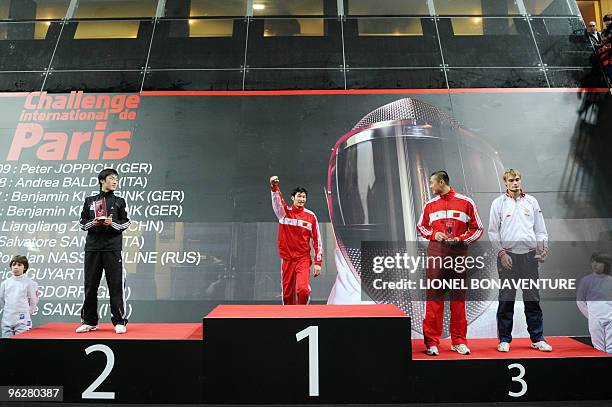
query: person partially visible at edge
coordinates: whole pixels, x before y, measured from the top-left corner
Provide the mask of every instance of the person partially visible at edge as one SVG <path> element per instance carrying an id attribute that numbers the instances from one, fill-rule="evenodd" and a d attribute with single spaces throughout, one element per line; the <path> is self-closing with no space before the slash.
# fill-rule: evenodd
<path id="1" fill-rule="evenodd" d="M 597 25 L 595 21 L 590 21 L 587 25 L 586 30 L 586 34 L 587 38 L 591 41 L 591 44 L 595 47 L 599 45 L 601 43 L 602 39 L 601 34 L 597 29 Z"/>
<path id="2" fill-rule="evenodd" d="M 602 33 L 602 41 L 595 50 L 608 81 L 612 84 L 612 30 L 608 29 Z"/>
<path id="3" fill-rule="evenodd" d="M 278 247 L 281 260 L 282 300 L 284 305 L 309 304 L 311 290 L 309 282 L 312 262 L 311 255 L 311 239 L 314 247 L 314 277 L 320 276 L 322 265 L 323 249 L 319 225 L 316 215 L 311 211 L 305 208 L 308 193 L 305 188 L 299 187 L 295 188 L 290 196 L 294 204 L 290 207 L 285 203 L 279 188 L 279 180 L 278 176 L 271 176 L 270 181 L 272 207 L 279 221 L 278 236 Z"/>
<path id="4" fill-rule="evenodd" d="M 612 256 L 605 253 L 594 253 L 591 257 L 591 267 L 592 273 L 582 278 L 579 283 L 576 296 L 577 305 L 582 314 L 588 319 L 588 327 L 592 343 L 595 349 L 612 354 Z"/>
<path id="5" fill-rule="evenodd" d="M 80 228 L 88 233 L 85 246 L 84 275 L 84 284 L 85 296 L 81 312 L 81 324 L 76 330 L 77 334 L 96 330 L 99 321 L 98 308 L 98 290 L 103 270 L 106 278 L 110 297 L 111 318 L 116 334 L 123 334 L 127 332 L 127 323 L 125 297 L 125 274 L 122 261 L 122 234 L 130 224 L 125 200 L 114 193 L 118 186 L 119 174 L 114 169 L 108 168 L 101 171 L 98 175 L 100 193 L 94 196 L 86 197 L 80 217 Z"/>
<path id="6" fill-rule="evenodd" d="M 603 28 L 602 33 L 607 31 L 608 32 L 612 31 L 612 14 L 606 14 L 603 18 L 604 26 L 604 30 Z"/>
<path id="7" fill-rule="evenodd" d="M 468 245 L 475 243 L 483 235 L 483 226 L 476 206 L 473 200 L 456 192 L 450 185 L 450 180 L 446 171 L 440 170 L 433 173 L 430 178 L 430 188 L 436 197 L 427 202 L 417 225 L 418 232 L 429 241 L 427 252 L 428 258 L 465 257 L 468 253 Z M 428 289 L 426 293 L 426 303 L 425 318 L 423 322 L 423 331 L 426 353 L 431 356 L 439 356 L 439 344 L 443 326 L 445 289 Z M 467 322 L 465 304 L 465 288 L 450 289 L 450 331 L 452 344 L 451 350 L 463 355 L 471 354 L 467 344 Z M 444 267 L 448 262 L 427 261 L 426 280 L 466 280 L 466 271 Z M 455 264 L 466 264 L 462 260 Z"/>
<path id="8" fill-rule="evenodd" d="M 502 174 L 507 191 L 494 200 L 490 208 L 489 238 L 498 255 L 497 262 L 499 277 L 502 282 L 515 279 L 539 280 L 539 263 L 545 261 L 548 251 L 548 236 L 541 208 L 536 198 L 525 193 L 522 188 L 522 173 L 516 169 L 509 169 Z M 546 352 L 552 351 L 552 346 L 546 342 L 544 335 L 543 316 L 538 288 L 523 290 L 525 315 L 532 348 Z M 497 351 L 509 353 L 512 334 L 516 288 L 502 288 L 499 292 L 499 303 L 497 313 L 498 346 Z"/>

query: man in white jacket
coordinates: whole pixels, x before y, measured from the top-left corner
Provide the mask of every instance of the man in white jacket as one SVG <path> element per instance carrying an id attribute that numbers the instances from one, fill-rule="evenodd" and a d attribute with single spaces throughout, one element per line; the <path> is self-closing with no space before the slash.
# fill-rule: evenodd
<path id="1" fill-rule="evenodd" d="M 498 267 L 499 277 L 501 281 L 526 279 L 538 280 L 538 263 L 544 261 L 548 251 L 548 236 L 541 208 L 535 197 L 523 193 L 521 171 L 509 168 L 502 176 L 507 189 L 505 193 L 494 200 L 491 206 L 489 228 L 489 236 L 491 243 L 498 253 Z M 523 290 L 526 321 L 533 348 L 546 352 L 552 351 L 552 346 L 546 342 L 543 331 L 543 317 L 538 289 Z M 516 288 L 502 288 L 499 292 L 499 306 L 497 312 L 497 322 L 499 343 L 497 349 L 501 352 L 509 352 L 512 339 L 513 322 Z"/>
<path id="2" fill-rule="evenodd" d="M 32 328 L 32 323 L 31 316 L 35 311 L 38 301 L 37 291 L 38 287 L 37 283 L 25 276 L 25 273 L 29 267 L 28 259 L 24 256 L 17 255 L 12 258 L 10 265 L 13 276 L 2 282 L 0 286 L 0 307 L 3 307 L 3 314 L 1 322 L 2 337 L 4 338 L 13 336 L 24 332 Z"/>

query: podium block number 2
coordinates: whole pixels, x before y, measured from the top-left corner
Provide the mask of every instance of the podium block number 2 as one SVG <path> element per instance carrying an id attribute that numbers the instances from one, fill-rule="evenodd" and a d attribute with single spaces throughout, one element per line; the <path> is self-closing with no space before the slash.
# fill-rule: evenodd
<path id="1" fill-rule="evenodd" d="M 309 353 L 309 373 L 308 371 L 309 379 L 309 396 L 314 397 L 319 396 L 319 358 L 318 335 L 318 326 L 310 326 L 296 334 L 296 339 L 298 342 L 308 337 Z"/>
<path id="2" fill-rule="evenodd" d="M 104 353 L 106 357 L 106 366 L 100 375 L 94 381 L 82 394 L 82 399 L 115 399 L 115 392 L 99 392 L 95 391 L 111 372 L 114 366 L 115 358 L 111 348 L 102 344 L 90 345 L 85 349 L 85 353 L 88 355 L 93 352 L 97 352 L 98 351 Z"/>

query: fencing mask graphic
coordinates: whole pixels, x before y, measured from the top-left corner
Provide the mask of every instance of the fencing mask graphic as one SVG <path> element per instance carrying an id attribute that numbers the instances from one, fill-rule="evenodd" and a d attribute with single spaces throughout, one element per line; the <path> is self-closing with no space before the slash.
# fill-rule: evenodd
<path id="1" fill-rule="evenodd" d="M 328 169 L 327 202 L 337 244 L 336 261 L 339 276 L 336 285 L 348 286 L 347 281 L 358 281 L 365 295 L 378 303 L 394 303 L 411 317 L 413 330 L 422 333 L 422 323 L 425 313 L 425 290 L 383 290 L 374 288 L 373 280 L 377 275 L 361 270 L 362 256 L 373 256 L 372 252 L 362 253 L 362 242 L 399 242 L 411 256 L 425 256 L 428 243 L 417 234 L 416 227 L 425 204 L 433 197 L 429 187 L 430 173 L 443 168 L 449 173 L 452 185 L 458 192 L 469 196 L 484 208 L 502 191 L 500 176 L 504 171 L 501 161 L 491 146 L 463 127 L 447 112 L 435 106 L 413 98 L 404 98 L 378 108 L 367 114 L 345 135 L 337 141 L 332 151 Z M 487 307 L 494 298 L 492 291 L 468 291 L 466 306 L 468 323 L 474 321 Z M 414 281 L 425 278 L 425 269 L 420 267 L 409 273 L 400 270 L 388 271 L 385 279 L 398 281 L 403 278 Z M 482 275 L 468 275 L 468 278 L 481 278 L 483 273 L 496 273 L 495 256 L 487 256 L 491 259 L 484 270 L 477 271 Z M 444 335 L 448 334 L 449 316 L 447 311 L 444 318 Z M 395 255 L 383 248 L 376 251 L 376 256 Z M 334 287 L 329 303 L 339 302 L 332 297 L 338 294 L 339 287 Z M 479 249 L 477 245 L 471 248 L 470 256 Z"/>

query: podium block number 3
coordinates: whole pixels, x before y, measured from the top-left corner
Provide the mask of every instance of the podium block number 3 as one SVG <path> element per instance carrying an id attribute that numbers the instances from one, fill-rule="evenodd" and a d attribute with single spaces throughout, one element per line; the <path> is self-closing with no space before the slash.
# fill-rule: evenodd
<path id="1" fill-rule="evenodd" d="M 319 358 L 318 335 L 318 326 L 310 326 L 296 334 L 296 339 L 298 342 L 308 337 L 309 353 L 309 396 L 314 397 L 319 396 Z"/>
<path id="2" fill-rule="evenodd" d="M 82 399 L 115 399 L 115 392 L 99 392 L 95 391 L 111 372 L 115 362 L 115 357 L 110 347 L 102 344 L 90 345 L 85 349 L 85 353 L 88 355 L 93 352 L 101 352 L 105 354 L 106 358 L 106 366 L 100 375 L 82 394 Z"/>
<path id="3" fill-rule="evenodd" d="M 513 382 L 519 382 L 521 385 L 521 389 L 519 392 L 515 392 L 509 391 L 508 395 L 512 397 L 520 397 L 527 393 L 527 383 L 523 379 L 525 374 L 525 370 L 524 366 L 518 363 L 508 365 L 508 370 L 516 368 L 519 372 L 519 376 L 513 376 L 512 379 Z"/>

